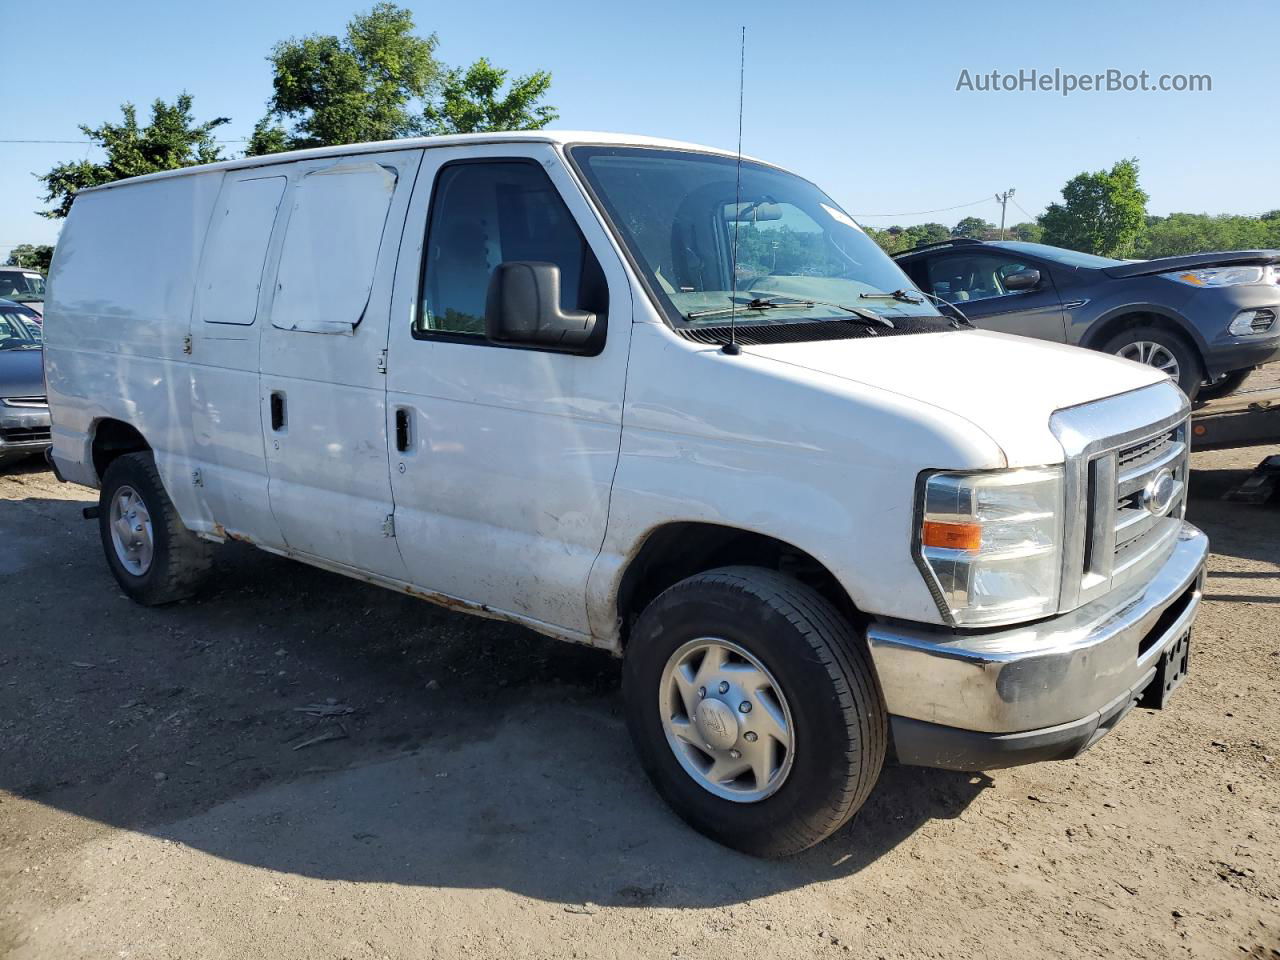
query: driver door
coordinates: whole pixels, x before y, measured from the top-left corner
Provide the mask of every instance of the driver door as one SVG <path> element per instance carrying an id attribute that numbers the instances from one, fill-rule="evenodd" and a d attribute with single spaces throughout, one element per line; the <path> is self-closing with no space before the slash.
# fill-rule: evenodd
<path id="1" fill-rule="evenodd" d="M 411 202 L 395 280 L 387 371 L 387 408 L 396 537 L 414 587 L 587 636 L 586 583 L 604 537 L 612 479 L 619 453 L 626 368 L 632 325 L 632 299 L 623 266 L 598 219 L 551 145 L 512 143 L 427 150 Z M 494 343 L 485 337 L 485 299 L 490 277 L 501 262 L 548 261 L 560 267 L 562 307 L 593 311 L 603 338 L 589 353 Z"/>

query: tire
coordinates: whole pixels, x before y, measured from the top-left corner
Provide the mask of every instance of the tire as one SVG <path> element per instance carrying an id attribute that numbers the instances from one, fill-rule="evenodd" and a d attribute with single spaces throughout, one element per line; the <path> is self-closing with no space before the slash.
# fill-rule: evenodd
<path id="1" fill-rule="evenodd" d="M 1206 401 L 1231 395 L 1239 389 L 1256 368 L 1250 367 L 1225 374 L 1213 381 L 1203 383 L 1200 388 L 1197 399 L 1201 401 Z"/>
<path id="2" fill-rule="evenodd" d="M 1129 352 L 1134 352 L 1138 344 L 1155 344 L 1162 348 L 1177 365 L 1177 375 L 1174 380 L 1190 400 L 1194 400 L 1199 392 L 1204 376 L 1203 364 L 1196 348 L 1182 335 L 1160 327 L 1148 326 L 1140 326 L 1127 329 L 1108 340 L 1101 348 L 1102 352 L 1122 356 Z M 1137 361 L 1147 363 L 1146 359 Z M 1138 359 L 1135 355 L 1129 359 Z"/>
<path id="3" fill-rule="evenodd" d="M 623 668 L 623 689 L 628 726 L 642 766 L 661 795 L 682 819 L 699 831 L 725 845 L 758 857 L 792 856 L 826 838 L 848 822 L 866 800 L 883 767 L 887 742 L 887 714 L 865 646 L 850 624 L 815 590 L 785 575 L 761 567 L 725 567 L 690 577 L 667 589 L 644 610 L 633 630 Z M 730 642 L 760 664 L 781 693 L 794 749 L 772 751 L 773 757 L 784 756 L 772 792 L 755 800 L 734 800 L 710 791 L 731 786 L 707 787 L 688 770 L 677 751 L 694 758 L 702 749 L 669 737 L 664 701 L 669 664 L 703 637 Z M 728 713 L 739 724 L 735 745 L 745 749 L 752 716 L 734 714 L 731 692 Z M 761 702 L 756 708 L 757 720 L 777 714 Z M 744 772 L 745 783 L 759 785 L 759 777 Z M 705 728 L 687 725 L 701 740 Z"/>
<path id="4" fill-rule="evenodd" d="M 107 563 L 121 588 L 134 601 L 149 606 L 171 603 L 193 596 L 211 566 L 212 548 L 185 527 L 165 490 L 150 452 L 121 455 L 111 463 L 104 475 L 99 498 L 99 530 Z M 141 547 L 130 550 L 120 527 L 114 528 L 126 547 L 118 547 L 112 529 L 118 519 L 128 529 L 139 530 L 133 543 L 149 542 L 150 552 L 144 565 Z M 119 496 L 121 505 L 132 505 L 122 516 L 113 517 L 113 507 Z"/>

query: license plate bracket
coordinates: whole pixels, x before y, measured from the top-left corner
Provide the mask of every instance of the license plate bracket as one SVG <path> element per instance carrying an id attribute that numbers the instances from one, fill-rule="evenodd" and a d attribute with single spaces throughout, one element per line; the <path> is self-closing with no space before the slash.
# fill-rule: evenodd
<path id="1" fill-rule="evenodd" d="M 1185 680 L 1189 671 L 1190 629 L 1184 633 L 1162 653 L 1154 678 L 1143 695 L 1141 705 L 1150 709 L 1163 709 L 1177 689 Z"/>

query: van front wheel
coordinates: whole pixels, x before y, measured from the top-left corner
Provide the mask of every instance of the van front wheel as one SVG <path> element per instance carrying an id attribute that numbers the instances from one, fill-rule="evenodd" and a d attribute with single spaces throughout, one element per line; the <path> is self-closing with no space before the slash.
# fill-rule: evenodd
<path id="1" fill-rule="evenodd" d="M 100 491 L 98 519 L 102 543 L 108 564 L 119 585 L 130 598 L 144 605 L 160 605 L 189 597 L 195 592 L 211 564 L 212 548 L 186 528 L 166 492 L 150 453 L 133 453 L 120 456 L 111 463 L 104 475 Z"/>
<path id="2" fill-rule="evenodd" d="M 859 810 L 878 777 L 886 752 L 887 718 L 866 651 L 851 625 L 816 590 L 775 571 L 752 567 L 725 567 L 687 578 L 658 596 L 640 616 L 630 639 L 622 674 L 628 724 L 640 761 L 659 792 L 690 826 L 726 845 L 756 856 L 779 857 L 801 852 L 835 832 Z"/>

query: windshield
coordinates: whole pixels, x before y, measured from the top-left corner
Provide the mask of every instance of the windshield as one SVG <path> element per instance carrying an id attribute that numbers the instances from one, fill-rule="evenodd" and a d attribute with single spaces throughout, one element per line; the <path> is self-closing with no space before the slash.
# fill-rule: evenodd
<path id="1" fill-rule="evenodd" d="M 27 322 L 27 317 L 22 313 L 12 309 L 8 310 L 0 310 L 0 350 L 40 348 L 42 334 L 32 331 L 36 324 Z"/>
<path id="2" fill-rule="evenodd" d="M 1037 256 L 1057 262 L 1066 266 L 1099 269 L 1120 265 L 1123 261 L 1048 245 L 1017 241 L 1008 241 L 994 244 L 1005 249 Z"/>
<path id="3" fill-rule="evenodd" d="M 0 299 L 7 299 L 17 302 L 35 302 L 44 300 L 45 290 L 45 278 L 38 274 L 13 271 L 0 271 Z"/>
<path id="4" fill-rule="evenodd" d="M 738 304 L 738 319 L 744 322 L 776 322 L 780 314 L 810 320 L 825 317 L 848 317 L 850 307 L 886 316 L 939 316 L 900 269 L 831 198 L 803 178 L 754 162 L 742 162 L 740 195 L 736 183 L 736 161 L 733 157 L 646 148 L 573 147 L 570 154 L 674 325 L 725 324 L 730 303 Z M 737 245 L 737 271 L 733 270 L 735 236 Z"/>

